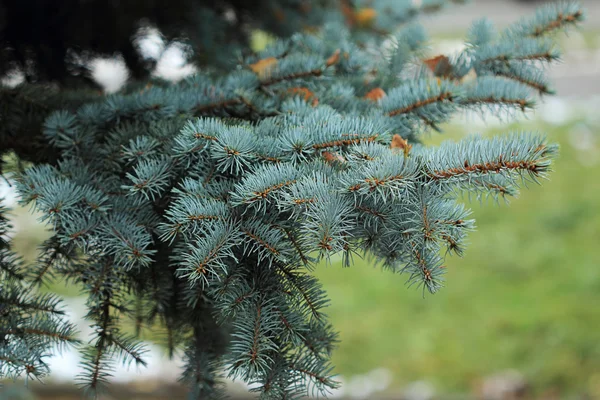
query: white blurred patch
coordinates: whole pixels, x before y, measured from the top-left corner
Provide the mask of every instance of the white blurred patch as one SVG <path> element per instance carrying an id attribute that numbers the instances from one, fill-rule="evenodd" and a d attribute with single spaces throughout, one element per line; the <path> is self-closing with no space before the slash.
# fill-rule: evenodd
<path id="1" fill-rule="evenodd" d="M 359 376 L 352 377 L 346 386 L 346 391 L 348 396 L 353 399 L 365 399 L 370 398 L 375 391 L 375 386 L 371 380 L 365 375 L 357 375 Z"/>
<path id="2" fill-rule="evenodd" d="M 392 382 L 393 377 L 391 371 L 385 368 L 377 368 L 368 373 L 368 376 L 371 380 L 374 386 L 375 391 L 384 391 L 389 387 Z"/>
<path id="3" fill-rule="evenodd" d="M 457 39 L 452 40 L 441 40 L 433 42 L 431 46 L 432 51 L 431 54 L 435 56 L 436 55 L 443 54 L 449 56 L 456 54 L 464 50 L 466 46 L 463 40 Z"/>
<path id="4" fill-rule="evenodd" d="M 173 43 L 165 49 L 157 63 L 153 75 L 172 81 L 177 81 L 196 72 L 197 70 L 193 64 L 189 63 L 186 57 L 184 46 L 179 43 Z"/>
<path id="5" fill-rule="evenodd" d="M 515 370 L 506 370 L 485 378 L 482 383 L 479 389 L 481 398 L 487 400 L 501 400 L 508 399 L 527 398 L 528 383 L 523 375 L 519 372 Z"/>
<path id="6" fill-rule="evenodd" d="M 0 79 L 0 86 L 4 86 L 12 88 L 17 86 L 25 81 L 25 76 L 23 72 L 17 70 L 13 70 Z"/>
<path id="7" fill-rule="evenodd" d="M 600 158 L 600 149 L 598 145 L 599 139 L 598 134 L 591 129 L 587 123 L 579 123 L 569 130 L 568 135 L 568 139 L 571 146 L 577 150 L 578 150 L 577 159 L 579 163 L 585 166 L 592 166 L 597 164 Z"/>
<path id="8" fill-rule="evenodd" d="M 600 105 L 600 95 L 594 95 L 582 102 L 578 108 L 583 112 L 583 116 L 585 120 L 589 123 L 593 125 L 600 125 L 600 112 L 598 112 Z"/>
<path id="9" fill-rule="evenodd" d="M 331 398 L 342 398 L 345 396 L 346 390 L 346 381 L 343 376 L 338 376 L 334 379 L 339 383 L 339 385 L 336 389 L 332 389 L 328 397 Z"/>
<path id="10" fill-rule="evenodd" d="M 112 57 L 114 58 L 97 58 L 90 63 L 90 67 L 92 71 L 92 77 L 97 83 L 101 85 L 106 93 L 113 93 L 119 90 L 125 83 L 129 77 L 129 73 L 124 61 L 122 58 Z"/>
<path id="11" fill-rule="evenodd" d="M 147 353 L 142 357 L 147 363 L 147 367 L 137 367 L 133 362 L 130 366 L 123 364 L 123 360 L 116 357 L 113 361 L 115 369 L 111 371 L 110 381 L 124 383 L 140 380 L 150 384 L 160 385 L 165 382 L 176 382 L 181 373 L 183 364 L 181 356 L 176 353 L 173 359 L 169 359 L 164 349 L 152 343 L 145 343 Z M 84 372 L 80 364 L 82 358 L 78 351 L 72 347 L 67 350 L 53 356 L 48 361 L 51 372 L 50 376 L 51 380 L 72 382 L 77 375 Z M 88 342 L 93 331 L 89 325 L 89 321 L 82 319 L 86 312 L 85 298 L 65 298 L 67 318 L 72 322 L 76 323 L 80 332 L 79 337 L 84 343 Z"/>
<path id="12" fill-rule="evenodd" d="M 376 394 L 385 391 L 390 385 L 392 381 L 392 374 L 388 369 L 382 368 L 377 368 L 365 374 L 353 376 L 346 381 L 342 378 L 338 378 L 341 384 L 340 388 L 333 392 L 331 397 L 341 398 L 344 397 L 348 397 L 354 399 L 367 399 L 374 398 Z"/>
<path id="13" fill-rule="evenodd" d="M 139 50 L 141 54 L 144 58 L 156 59 L 160 58 L 165 48 L 165 41 L 157 28 L 146 28 L 141 30 L 135 40 L 135 43 Z"/>
<path id="14" fill-rule="evenodd" d="M 435 390 L 432 384 L 428 382 L 424 381 L 417 381 L 410 384 L 404 389 L 403 394 L 403 399 L 408 400 L 432 400 L 435 396 Z"/>
<path id="15" fill-rule="evenodd" d="M 549 97 L 545 99 L 544 103 L 540 104 L 537 113 L 538 116 L 545 122 L 556 125 L 561 125 L 568 121 L 572 114 L 571 104 L 562 98 L 556 97 Z"/>
<path id="16" fill-rule="evenodd" d="M 597 139 L 595 135 L 587 125 L 588 124 L 580 123 L 573 127 L 569 132 L 569 141 L 572 146 L 577 149 L 581 151 L 591 150 L 595 148 Z"/>
<path id="17" fill-rule="evenodd" d="M 0 199 L 2 199 L 2 204 L 5 206 L 10 208 L 16 205 L 17 199 L 17 194 L 15 189 L 14 182 L 8 181 L 2 177 L 0 177 Z"/>
<path id="18" fill-rule="evenodd" d="M 140 49 L 148 56 L 155 55 L 159 57 L 152 75 L 175 82 L 196 72 L 196 67 L 187 60 L 183 44 L 175 43 L 163 48 L 156 35 L 152 35 L 139 41 Z M 106 93 L 115 93 L 125 84 L 129 77 L 129 72 L 122 58 L 113 57 L 115 58 L 98 58 L 92 61 L 90 65 L 93 79 L 101 85 Z"/>

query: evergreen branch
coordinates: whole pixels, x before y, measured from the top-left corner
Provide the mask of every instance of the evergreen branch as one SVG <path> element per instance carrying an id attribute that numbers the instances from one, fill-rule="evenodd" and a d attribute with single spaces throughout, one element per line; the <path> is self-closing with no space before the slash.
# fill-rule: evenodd
<path id="1" fill-rule="evenodd" d="M 261 315 L 262 309 L 259 302 L 256 309 L 256 315 L 252 340 L 252 344 L 250 350 L 250 364 L 256 363 L 258 356 L 259 352 L 260 330 Z"/>
<path id="2" fill-rule="evenodd" d="M 13 329 L 8 329 L 3 332 L 3 334 L 20 336 L 25 335 L 30 335 L 46 337 L 46 338 L 57 341 L 61 341 L 73 343 L 78 343 L 79 341 L 77 339 L 70 335 L 59 332 L 49 331 L 44 330 L 40 328 L 30 327 L 25 327 L 21 328 Z"/>
<path id="3" fill-rule="evenodd" d="M 296 292 L 300 294 L 309 310 L 311 315 L 317 320 L 320 320 L 324 317 L 320 310 L 321 307 L 326 304 L 322 297 L 322 293 L 320 293 L 315 285 L 317 283 L 312 278 L 306 275 L 296 274 L 282 266 L 278 266 L 278 270 L 285 276 L 287 282 Z M 307 288 L 303 285 L 309 286 Z"/>
<path id="4" fill-rule="evenodd" d="M 0 371 L 1 376 L 9 378 L 12 377 L 16 378 L 24 372 L 27 376 L 40 377 L 46 374 L 47 366 L 42 360 L 42 356 L 25 358 L 21 357 L 15 357 L 15 355 L 10 353 L 6 355 L 0 352 Z"/>
<path id="5" fill-rule="evenodd" d="M 468 85 L 464 95 L 460 100 L 461 104 L 466 107 L 475 105 L 480 106 L 486 105 L 491 106 L 495 106 L 518 107 L 523 113 L 527 109 L 533 108 L 535 103 L 530 97 L 529 92 L 526 87 L 519 83 L 501 78 L 492 76 L 483 76 L 474 81 L 472 84 Z"/>
<path id="6" fill-rule="evenodd" d="M 305 266 L 309 266 L 310 262 L 309 258 L 305 254 L 297 240 L 293 234 L 290 230 L 287 230 L 283 229 L 286 234 L 290 242 L 298 254 L 302 262 Z"/>
<path id="7" fill-rule="evenodd" d="M 217 110 L 241 103 L 241 101 L 238 97 L 237 98 L 219 101 L 213 103 L 203 104 L 196 106 L 194 110 L 196 115 L 203 115 L 209 112 L 213 112 Z"/>
<path id="8" fill-rule="evenodd" d="M 432 239 L 433 235 L 432 234 L 433 230 L 430 226 L 427 214 L 427 205 L 423 203 L 422 208 L 422 219 L 423 225 L 424 241 L 427 242 L 427 241 Z"/>
<path id="9" fill-rule="evenodd" d="M 232 369 L 230 375 L 235 375 L 242 374 L 247 379 L 255 379 L 259 376 L 263 375 L 268 369 L 268 365 L 273 361 L 272 354 L 276 353 L 278 349 L 273 333 L 277 330 L 277 319 L 272 315 L 274 310 L 269 302 L 263 298 L 259 298 L 253 306 L 245 314 L 237 318 L 234 322 L 235 333 L 232 334 L 232 341 L 231 348 L 234 359 L 232 363 Z"/>
<path id="10" fill-rule="evenodd" d="M 218 222 L 206 231 L 205 236 L 195 235 L 194 240 L 186 244 L 186 251 L 176 256 L 179 266 L 177 270 L 178 276 L 187 278 L 192 285 L 200 279 L 202 287 L 210 285 L 212 279 L 220 279 L 220 269 L 224 275 L 228 268 L 226 261 L 235 259 L 232 249 L 238 242 L 239 238 L 237 228 L 227 223 Z"/>
<path id="11" fill-rule="evenodd" d="M 464 105 L 479 105 L 483 104 L 494 105 L 499 105 L 516 106 L 524 112 L 525 110 L 533 108 L 534 103 L 525 99 L 517 99 L 502 97 L 498 97 L 491 96 L 487 97 L 473 97 L 465 99 L 460 102 Z"/>
<path id="12" fill-rule="evenodd" d="M 313 69 L 315 70 L 304 71 L 293 73 L 287 75 L 276 77 L 271 78 L 267 80 L 260 83 L 264 86 L 268 86 L 284 81 L 289 81 L 297 79 L 306 77 L 313 76 L 317 77 L 322 75 L 323 71 L 320 69 Z"/>
<path id="13" fill-rule="evenodd" d="M 332 389 L 338 387 L 338 383 L 333 380 L 331 374 L 332 368 L 322 362 L 322 361 L 319 357 L 309 356 L 302 357 L 297 356 L 289 362 L 289 368 L 294 372 L 301 374 L 302 376 L 313 384 L 312 389 L 317 391 L 321 394 L 325 394 L 328 389 Z M 310 390 L 310 385 L 306 385 L 307 391 L 308 393 Z"/>
<path id="14" fill-rule="evenodd" d="M 328 360 L 337 339 L 323 312 L 329 302 L 318 280 L 306 272 L 322 259 L 342 254 L 342 264 L 350 266 L 354 252 L 364 250 L 393 271 L 408 273 L 408 286 L 415 284 L 433 293 L 443 286 L 443 261 L 448 253 L 462 254 L 466 235 L 474 225 L 458 198 L 462 192 L 497 198 L 516 194 L 520 184 L 545 178 L 557 148 L 539 136 L 523 134 L 491 139 L 474 137 L 432 148 L 420 143 L 419 134 L 430 128 L 439 130 L 459 109 L 489 111 L 495 115 L 534 108 L 531 88 L 542 94 L 551 92 L 543 68 L 561 55 L 550 33 L 574 25 L 584 17 L 578 5 L 565 4 L 546 10 L 499 33 L 485 20 L 472 25 L 465 50 L 456 56 L 423 57 L 427 38 L 423 28 L 412 26 L 399 31 L 390 51 L 377 51 L 383 38 L 373 34 L 395 31 L 395 23 L 459 0 L 435 0 L 389 9 L 381 2 L 366 3 L 355 9 L 344 0 L 343 13 L 357 33 L 342 29 L 324 1 L 315 10 L 281 7 L 285 28 L 297 26 L 294 13 L 301 12 L 309 23 L 329 22 L 316 34 L 307 30 L 273 42 L 263 52 L 246 58 L 243 36 L 202 34 L 203 72 L 180 82 L 133 82 L 113 96 L 92 96 L 76 91 L 71 100 L 26 84 L 9 94 L 1 89 L 0 121 L 0 143 L 36 165 L 21 174 L 16 184 L 23 203 L 31 202 L 53 226 L 54 236 L 46 244 L 36 267 L 24 266 L 7 245 L 4 209 L 0 208 L 0 278 L 6 289 L 0 295 L 0 370 L 40 377 L 48 370 L 44 362 L 49 344 L 71 343 L 73 326 L 60 319 L 62 312 L 55 297 L 34 294 L 24 283 L 30 277 L 36 284 L 58 275 L 81 285 L 89 294 L 86 319 L 91 320 L 96 334 L 84 354 L 82 380 L 95 392 L 114 370 L 114 359 L 145 365 L 143 345 L 119 331 L 119 316 L 134 317 L 138 333 L 143 325 L 163 324 L 170 355 L 181 343 L 185 347 L 182 379 L 191 387 L 190 398 L 218 397 L 220 372 L 226 367 L 231 377 L 244 379 L 265 398 L 295 398 L 315 390 L 322 394 L 335 385 Z M 213 11 L 200 26 L 221 32 L 232 24 Z M 233 39 L 238 65 L 228 69 L 215 67 L 216 59 L 228 59 Z M 196 115 L 215 115 L 210 118 L 187 119 Z M 51 149 L 42 157 L 39 148 Z"/>
<path id="15" fill-rule="evenodd" d="M 566 25 L 573 25 L 581 21 L 584 13 L 580 10 L 576 10 L 570 14 L 566 15 L 559 13 L 554 20 L 551 21 L 544 26 L 537 27 L 531 36 L 537 37 L 542 36 L 550 32 L 558 29 L 562 29 Z"/>
<path id="16" fill-rule="evenodd" d="M 196 327 L 193 327 L 192 337 L 189 341 L 184 354 L 185 367 L 180 380 L 185 382 L 192 387 L 189 395 L 199 399 L 204 398 L 218 399 L 225 398 L 218 381 L 220 375 L 218 371 L 219 365 L 217 361 L 217 355 L 207 342 L 204 329 Z"/>
<path id="17" fill-rule="evenodd" d="M 531 39 L 523 38 L 517 48 L 511 40 L 507 40 L 491 44 L 487 44 L 477 49 L 476 54 L 476 68 L 487 67 L 498 63 L 505 65 L 511 62 L 550 62 L 560 59 L 560 54 L 552 41 L 546 40 Z"/>
<path id="18" fill-rule="evenodd" d="M 500 158 L 497 161 L 493 162 L 470 164 L 466 161 L 463 167 L 452 168 L 450 169 L 433 171 L 429 173 L 429 177 L 435 180 L 451 178 L 453 177 L 471 173 L 498 173 L 504 170 L 525 170 L 531 172 L 536 175 L 540 175 L 548 170 L 548 166 L 545 162 L 541 163 L 538 161 L 505 161 Z"/>
<path id="19" fill-rule="evenodd" d="M 432 104 L 445 101 L 453 101 L 453 94 L 450 92 L 444 92 L 425 99 L 417 101 L 414 103 L 400 108 L 394 109 L 388 112 L 388 116 L 395 116 L 403 114 L 411 113 L 418 109 L 426 106 Z"/>
<path id="20" fill-rule="evenodd" d="M 438 220 L 432 221 L 436 224 L 443 224 L 451 226 L 459 227 L 463 227 L 465 223 L 465 221 L 461 219 L 457 219 L 459 220 Z"/>
<path id="21" fill-rule="evenodd" d="M 539 78 L 525 76 L 512 73 L 513 71 L 509 72 L 501 71 L 496 71 L 495 75 L 504 77 L 508 79 L 511 79 L 525 85 L 530 87 L 536 90 L 541 94 L 554 94 L 553 90 L 551 90 L 547 83 L 543 81 Z M 523 110 L 525 108 L 525 104 L 519 104 Z"/>
<path id="22" fill-rule="evenodd" d="M 496 184 L 485 182 L 481 183 L 487 188 L 487 189 L 492 190 L 497 192 L 504 197 L 505 196 L 511 194 L 510 188 Z"/>
<path id="23" fill-rule="evenodd" d="M 222 241 L 205 256 L 196 267 L 196 273 L 200 275 L 205 275 L 207 271 L 206 268 L 210 263 L 218 258 L 220 250 L 224 248 L 227 242 Z"/>
<path id="24" fill-rule="evenodd" d="M 21 260 L 18 256 L 7 249 L 0 249 L 0 271 L 7 275 L 6 279 L 11 279 L 16 281 L 20 281 L 24 279 L 24 274 L 20 272 L 21 268 Z"/>
<path id="25" fill-rule="evenodd" d="M 503 54 L 488 58 L 482 59 L 481 62 L 485 64 L 486 63 L 500 62 L 519 61 L 553 61 L 558 59 L 558 55 L 554 53 L 547 51 L 542 51 L 529 54 L 517 55 L 513 55 Z"/>
<path id="26" fill-rule="evenodd" d="M 20 287 L 19 290 L 6 290 L 0 297 L 0 302 L 3 304 L 12 306 L 28 312 L 34 312 L 47 313 L 57 315 L 63 315 L 66 313 L 60 307 L 60 301 L 55 297 L 50 294 L 44 294 L 36 296 L 31 296 L 27 291 L 23 291 Z"/>
<path id="27" fill-rule="evenodd" d="M 268 69 L 259 72 L 263 75 L 264 79 L 261 79 L 261 87 L 267 87 L 285 81 L 291 81 L 302 78 L 311 77 L 318 77 L 322 75 L 325 69 L 332 66 L 338 62 L 339 58 L 340 50 L 338 49 L 325 61 L 324 65 L 317 65 L 321 64 L 321 60 L 311 58 L 301 55 L 295 57 L 289 56 L 273 66 L 269 65 Z M 314 64 L 316 68 L 305 68 Z M 301 68 L 299 67 L 300 61 L 304 64 Z M 277 72 L 281 73 L 278 77 Z"/>
<path id="28" fill-rule="evenodd" d="M 61 245 L 57 236 L 53 236 L 42 245 L 40 250 L 42 254 L 37 261 L 36 268 L 31 270 L 29 279 L 32 284 L 37 285 L 43 284 L 45 277 L 49 274 L 51 274 L 50 270 L 54 267 L 56 262 L 63 258 L 66 260 L 68 256 L 68 252 Z"/>
<path id="29" fill-rule="evenodd" d="M 258 236 L 258 235 L 254 234 L 248 230 L 243 230 L 241 231 L 251 239 L 271 253 L 276 256 L 280 256 L 280 252 L 274 247 Z"/>
<path id="30" fill-rule="evenodd" d="M 418 270 L 425 288 L 426 287 L 431 293 L 435 293 L 441 286 L 439 282 L 437 282 L 435 273 L 434 271 L 438 270 L 442 267 L 435 267 L 430 268 L 426 259 L 425 253 L 426 249 L 425 247 L 419 248 L 415 242 L 410 243 L 412 250 L 412 255 L 415 259 Z M 411 276 L 411 279 L 414 279 L 414 272 Z"/>
<path id="31" fill-rule="evenodd" d="M 236 205 L 241 204 L 249 204 L 254 205 L 261 211 L 270 198 L 284 189 L 296 183 L 300 171 L 288 164 L 281 165 L 277 164 L 264 166 L 258 169 L 252 174 L 244 178 L 241 183 L 236 185 L 237 191 L 232 194 L 232 199 Z M 265 174 L 265 172 L 270 172 L 270 174 Z"/>
<path id="32" fill-rule="evenodd" d="M 291 364 L 290 366 L 292 370 L 299 372 L 302 374 L 306 375 L 320 383 L 320 384 L 328 386 L 334 385 L 330 378 L 326 376 L 323 376 L 317 373 L 301 367 Z"/>
<path id="33" fill-rule="evenodd" d="M 507 28 L 507 34 L 511 37 L 541 37 L 577 24 L 583 21 L 584 14 L 580 6 L 574 2 L 567 2 L 563 1 L 555 4 L 549 4 L 538 9 L 533 17 L 529 18 L 525 18 Z"/>
<path id="34" fill-rule="evenodd" d="M 138 343 L 132 343 L 133 338 L 125 337 L 119 337 L 114 331 L 111 335 L 111 344 L 126 354 L 138 365 L 145 367 L 147 366 L 147 362 L 142 358 L 147 351 L 143 346 Z"/>
<path id="35" fill-rule="evenodd" d="M 229 209 L 225 203 L 210 198 L 204 199 L 189 195 L 180 195 L 171 205 L 165 214 L 168 223 L 162 223 L 159 228 L 163 231 L 161 237 L 164 240 L 173 240 L 178 233 L 196 234 L 208 224 L 220 221 L 225 221 L 229 215 Z"/>
<path id="36" fill-rule="evenodd" d="M 367 137 L 360 137 L 349 139 L 341 139 L 318 143 L 313 144 L 312 147 L 317 150 L 322 150 L 328 148 L 342 147 L 347 146 L 356 145 L 364 143 L 372 143 L 377 140 L 379 135 L 372 135 Z"/>
<path id="37" fill-rule="evenodd" d="M 263 117 L 270 117 L 278 115 L 278 112 L 272 111 L 261 110 L 251 102 L 252 101 L 244 96 L 240 96 L 240 102 L 246 106 L 250 112 L 252 112 Z"/>
<path id="38" fill-rule="evenodd" d="M 102 309 L 102 313 L 100 316 L 101 325 L 98 334 L 98 340 L 95 345 L 95 355 L 92 361 L 92 374 L 89 385 L 91 389 L 95 392 L 101 380 L 101 375 L 102 367 L 101 360 L 104 355 L 108 334 L 108 325 L 110 320 L 109 307 L 109 301 L 105 299 Z"/>
<path id="39" fill-rule="evenodd" d="M 406 188 L 411 186 L 417 172 L 417 166 L 411 160 L 397 154 L 389 153 L 385 156 L 370 162 L 366 162 L 361 165 L 355 171 L 349 172 L 345 178 L 341 180 L 341 184 L 345 191 L 359 195 L 373 196 L 378 195 L 384 200 L 391 195 L 393 196 Z"/>
<path id="40" fill-rule="evenodd" d="M 454 251 L 458 256 L 462 256 L 463 252 L 463 251 L 460 247 L 458 242 L 451 236 L 447 234 L 441 234 L 440 236 L 442 240 L 446 241 L 447 243 L 448 251 Z"/>
<path id="41" fill-rule="evenodd" d="M 511 172 L 528 173 L 531 178 L 542 177 L 550 170 L 551 158 L 556 151 L 556 146 L 547 146 L 541 136 L 515 135 L 510 137 L 487 140 L 479 137 L 473 137 L 461 143 L 455 143 L 445 142 L 438 150 L 435 156 L 430 159 L 426 166 L 426 173 L 428 178 L 434 181 L 446 180 L 454 178 L 459 178 L 473 175 L 477 176 L 502 173 L 507 177 Z M 468 147 L 475 143 L 481 146 L 482 153 L 474 156 L 469 154 Z M 457 159 L 450 161 L 448 155 L 453 154 Z"/>

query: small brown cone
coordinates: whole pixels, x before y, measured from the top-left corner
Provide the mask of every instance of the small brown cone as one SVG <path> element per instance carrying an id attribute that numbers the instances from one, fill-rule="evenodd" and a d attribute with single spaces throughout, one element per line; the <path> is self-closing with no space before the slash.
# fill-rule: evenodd
<path id="1" fill-rule="evenodd" d="M 310 101 L 312 106 L 317 106 L 319 102 L 318 99 L 312 91 L 305 87 L 295 87 L 287 89 L 289 94 L 302 96 L 304 100 L 308 102 Z"/>
<path id="2" fill-rule="evenodd" d="M 340 49 L 337 49 L 327 60 L 326 62 L 326 66 L 329 67 L 335 64 L 339 61 L 340 55 Z"/>
<path id="3" fill-rule="evenodd" d="M 376 102 L 380 99 L 386 96 L 386 94 L 384 90 L 378 87 L 369 91 L 364 97 L 369 100 Z"/>
<path id="4" fill-rule="evenodd" d="M 260 77 L 264 77 L 268 75 L 270 71 L 274 68 L 278 61 L 275 57 L 268 57 L 260 60 L 255 63 L 249 65 L 250 69 L 254 72 Z"/>
<path id="5" fill-rule="evenodd" d="M 352 26 L 355 22 L 355 17 L 353 8 L 349 0 L 341 0 L 340 3 L 341 11 L 342 15 L 345 17 L 347 25 Z"/>
<path id="6" fill-rule="evenodd" d="M 302 13 L 307 14 L 311 11 L 312 6 L 310 1 L 305 1 L 300 4 L 299 9 Z"/>
<path id="7" fill-rule="evenodd" d="M 361 8 L 354 13 L 354 20 L 359 26 L 363 27 L 367 27 L 372 25 L 375 20 L 377 16 L 377 11 L 372 8 Z"/>
<path id="8" fill-rule="evenodd" d="M 392 139 L 390 147 L 392 150 L 399 151 L 403 151 L 405 158 L 409 153 L 412 148 L 412 145 L 408 144 L 408 141 L 397 134 L 394 134 L 392 138 Z"/>
<path id="9" fill-rule="evenodd" d="M 444 55 L 438 55 L 438 56 L 423 60 L 423 63 L 433 72 L 435 76 L 442 77 L 447 77 L 451 75 L 452 71 L 452 66 L 448 57 Z"/>
<path id="10" fill-rule="evenodd" d="M 333 153 L 326 151 L 322 153 L 322 154 L 324 158 L 328 163 L 339 162 L 343 163 L 347 160 L 342 156 L 337 153 Z"/>
<path id="11" fill-rule="evenodd" d="M 282 23 L 286 20 L 286 16 L 284 12 L 281 8 L 276 8 L 273 12 L 275 18 L 278 22 Z"/>

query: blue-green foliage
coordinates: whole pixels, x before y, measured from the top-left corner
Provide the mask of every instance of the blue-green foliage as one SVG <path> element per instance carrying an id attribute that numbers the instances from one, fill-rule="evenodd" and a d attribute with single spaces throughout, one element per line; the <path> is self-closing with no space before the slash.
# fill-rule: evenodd
<path id="1" fill-rule="evenodd" d="M 489 21 L 478 21 L 469 32 L 466 49 L 433 67 L 424 62 L 426 39 L 423 29 L 413 25 L 394 34 L 391 47 L 381 51 L 382 32 L 422 11 L 435 10 L 446 1 L 423 1 L 418 10 L 410 2 L 386 1 L 368 2 L 378 12 L 374 23 L 345 29 L 342 18 L 334 18 L 318 33 L 301 33 L 276 41 L 261 53 L 247 57 L 234 72 L 213 76 L 199 74 L 180 83 L 138 88 L 71 110 L 51 113 L 44 126 L 44 134 L 61 155 L 59 164 L 35 166 L 20 177 L 18 188 L 24 203 L 32 203 L 54 227 L 54 246 L 67 255 L 65 265 L 40 271 L 37 278 L 61 274 L 81 284 L 89 296 L 87 317 L 95 327 L 95 339 L 85 352 L 84 381 L 94 390 L 110 371 L 110 354 L 119 354 L 128 360 L 143 363 L 142 348 L 118 330 L 118 316 L 128 315 L 145 324 L 161 323 L 166 327 L 168 348 L 184 345 L 186 364 L 183 379 L 192 386 L 195 398 L 216 395 L 216 380 L 224 369 L 227 375 L 253 383 L 265 398 L 286 398 L 335 387 L 328 358 L 337 337 L 323 312 L 328 298 L 309 271 L 320 261 L 341 254 L 349 266 L 353 257 L 368 256 L 432 294 L 442 287 L 445 254 L 463 252 L 466 233 L 474 227 L 467 208 L 457 199 L 464 192 L 497 198 L 514 195 L 523 181 L 545 178 L 556 148 L 538 134 L 513 134 L 491 139 L 476 137 L 430 149 L 419 143 L 422 132 L 439 128 L 458 113 L 473 109 L 511 116 L 535 107 L 533 92 L 550 93 L 541 65 L 560 57 L 550 33 L 581 20 L 583 12 L 571 3 L 549 8 L 497 34 Z M 125 293 L 133 293 L 137 304 L 133 307 Z"/>
<path id="2" fill-rule="evenodd" d="M 53 353 L 52 349 L 57 346 L 60 351 L 68 345 L 79 343 L 75 337 L 76 331 L 75 325 L 64 321 L 65 310 L 59 299 L 54 295 L 36 293 L 33 288 L 23 283 L 27 272 L 21 259 L 11 252 L 8 246 L 8 235 L 10 227 L 6 219 L 2 214 L 6 213 L 6 209 L 0 202 L 0 376 L 13 377 L 24 376 L 31 378 L 42 376 L 49 372 L 48 359 Z M 60 253 L 47 254 L 49 256 L 59 260 Z"/>

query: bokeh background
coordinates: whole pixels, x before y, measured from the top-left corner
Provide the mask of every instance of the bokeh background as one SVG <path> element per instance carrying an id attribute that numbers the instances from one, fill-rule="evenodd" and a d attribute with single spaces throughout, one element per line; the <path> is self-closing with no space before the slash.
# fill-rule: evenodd
<path id="1" fill-rule="evenodd" d="M 540 185 L 532 185 L 509 203 L 465 199 L 472 207 L 477 226 L 464 257 L 448 257 L 445 289 L 433 296 L 406 287 L 403 276 L 392 274 L 358 259 L 352 268 L 343 268 L 341 261 L 319 267 L 315 273 L 321 279 L 332 301 L 328 314 L 342 341 L 332 357 L 342 385 L 331 397 L 360 399 L 397 398 L 420 400 L 439 398 L 534 399 L 600 399 L 600 0 L 581 1 L 589 11 L 583 29 L 563 37 L 564 62 L 550 71 L 558 95 L 540 100 L 538 110 L 512 124 L 466 115 L 447 125 L 443 135 L 432 134 L 424 140 L 433 146 L 444 140 L 457 140 L 467 134 L 492 135 L 513 130 L 546 131 L 550 140 L 561 144 L 561 151 L 549 180 Z M 460 47 L 466 29 L 473 20 L 487 15 L 501 27 L 532 11 L 541 1 L 478 0 L 422 20 L 432 36 L 432 54 L 451 52 Z M 106 398 L 184 398 L 184 390 L 177 385 L 178 359 L 168 360 L 159 346 L 152 344 L 148 369 L 119 369 L 113 377 L 116 384 Z M 81 398 L 71 382 L 78 371 L 78 353 L 69 351 L 52 359 L 53 374 L 44 386 L 32 382 L 30 391 L 23 391 L 21 382 L 6 385 L 0 391 L 0 399 L 59 399 Z M 49 235 L 29 211 L 18 206 L 11 188 L 2 181 L 0 193 L 12 203 L 15 247 L 26 259 L 33 260 L 39 243 Z M 111 60 L 98 60 L 96 77 L 114 91 L 125 78 L 123 67 Z M 158 66 L 166 77 L 177 78 L 194 70 L 180 59 L 176 47 L 164 55 Z M 79 323 L 84 338 L 88 328 L 80 321 L 85 309 L 76 289 L 57 285 L 50 289 L 66 296 L 71 317 Z M 257 31 L 255 47 L 264 46 L 269 38 Z M 230 383 L 231 393 L 244 393 L 246 388 Z M 145 338 L 151 342 L 154 332 L 148 331 Z M 157 44 L 148 39 L 149 52 Z"/>

